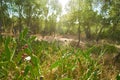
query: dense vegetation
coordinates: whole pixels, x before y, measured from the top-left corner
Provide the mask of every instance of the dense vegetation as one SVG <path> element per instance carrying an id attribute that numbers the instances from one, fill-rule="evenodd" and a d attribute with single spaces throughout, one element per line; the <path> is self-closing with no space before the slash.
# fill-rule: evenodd
<path id="1" fill-rule="evenodd" d="M 0 58 L 0 79 L 3 80 L 35 80 L 33 79 L 40 80 L 58 80 L 74 80 L 72 79 L 79 80 L 86 80 L 91 79 L 89 80 L 113 79 L 113 80 L 117 79 L 119 80 L 120 76 L 119 75 L 119 69 L 113 65 L 113 63 L 109 61 L 107 62 L 103 60 L 104 61 L 101 61 L 105 52 L 106 52 L 106 49 L 109 49 L 110 46 L 102 47 L 100 47 L 105 49 L 102 49 L 98 48 L 97 50 L 96 48 L 96 46 L 90 47 L 92 48 L 87 48 L 86 50 L 82 50 L 82 49 L 69 46 L 57 45 L 59 44 L 55 41 L 51 43 L 49 43 L 46 41 L 35 41 L 35 37 L 33 36 L 29 38 L 27 38 L 27 30 L 29 29 L 24 29 L 19 36 L 20 37 L 15 38 L 9 37 L 3 37 L 1 38 L 1 42 L 0 53 L 1 51 Z M 101 50 L 96 53 L 95 54 L 98 54 L 98 56 L 94 57 L 94 50 L 95 51 L 99 50 Z M 107 50 L 111 52 L 110 50 Z M 106 68 L 107 70 L 107 71 L 105 70 Z M 109 73 L 107 72 L 108 70 L 109 72 Z"/>
<path id="2" fill-rule="evenodd" d="M 120 38 L 120 0 L 70 0 L 66 5 L 64 14 L 62 6 L 58 0 L 0 0 L 0 80 L 119 80 L 120 78 Z M 62 43 L 56 38 L 60 36 L 64 36 L 61 38 L 65 38 Z M 67 39 L 71 39 L 73 41 L 68 41 Z M 52 39 L 48 38 L 48 36 L 52 37 Z M 67 45 L 64 43 L 68 43 Z"/>
<path id="3" fill-rule="evenodd" d="M 10 32 L 12 35 L 12 33 L 15 35 L 19 33 L 24 27 L 28 27 L 30 29 L 30 33 L 33 34 L 43 34 L 44 37 L 44 35 L 53 34 L 54 36 L 55 32 L 57 34 L 74 34 L 79 36 L 78 38 L 80 39 L 80 35 L 81 36 L 85 34 L 86 38 L 89 39 L 94 39 L 97 41 L 99 41 L 99 39 L 107 39 L 115 41 L 120 41 L 120 35 L 119 37 L 120 31 L 120 27 L 119 29 L 120 23 L 120 11 L 119 9 L 120 5 L 120 1 L 118 0 L 105 0 L 107 1 L 99 0 L 80 0 L 82 1 L 76 0 L 69 0 L 69 1 L 66 5 L 66 14 L 61 12 L 63 11 L 62 6 L 59 2 L 58 0 L 13 0 L 1 0 L 0 3 L 0 34 L 3 32 Z"/>

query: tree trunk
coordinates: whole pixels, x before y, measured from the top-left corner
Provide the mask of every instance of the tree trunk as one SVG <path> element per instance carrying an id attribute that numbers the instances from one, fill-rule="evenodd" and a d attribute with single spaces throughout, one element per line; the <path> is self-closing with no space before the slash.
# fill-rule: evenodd
<path id="1" fill-rule="evenodd" d="M 89 26 L 85 27 L 84 28 L 86 36 L 87 39 L 91 39 L 91 31 Z"/>
<path id="2" fill-rule="evenodd" d="M 100 38 L 100 36 L 102 32 L 104 27 L 102 26 L 99 32 L 98 33 L 97 37 L 96 38 L 96 39 L 97 44 Z"/>
<path id="3" fill-rule="evenodd" d="M 27 27 L 31 28 L 31 6 L 29 4 L 28 9 L 28 13 L 27 16 L 28 14 L 27 23 Z"/>
<path id="4" fill-rule="evenodd" d="M 81 35 L 80 37 L 81 32 L 80 27 L 80 23 L 79 21 L 78 30 L 78 41 L 77 46 L 81 45 L 80 44 Z"/>
<path id="5" fill-rule="evenodd" d="M 22 10 L 22 6 L 19 5 L 19 23 L 18 28 L 19 34 L 22 30 L 22 13 L 21 15 Z"/>
<path id="6" fill-rule="evenodd" d="M 0 22 L 0 36 L 2 32 L 2 19 Z M 0 4 L 1 2 L 0 6 L 1 5 L 0 17 L 2 14 L 2 0 L 1 0 Z"/>

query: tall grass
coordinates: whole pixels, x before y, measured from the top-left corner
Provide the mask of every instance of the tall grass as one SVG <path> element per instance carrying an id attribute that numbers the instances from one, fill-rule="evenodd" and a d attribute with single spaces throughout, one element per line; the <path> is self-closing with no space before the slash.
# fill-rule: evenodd
<path id="1" fill-rule="evenodd" d="M 96 59 L 92 58 L 92 52 L 93 48 L 90 48 L 86 50 L 82 50 L 78 48 L 68 47 L 60 45 L 57 44 L 57 42 L 49 43 L 45 41 L 35 41 L 35 37 L 29 37 L 28 39 L 27 32 L 29 30 L 25 29 L 24 29 L 18 38 L 6 37 L 1 39 L 3 40 L 1 47 L 0 60 L 0 79 L 3 80 L 100 80 L 102 79 L 101 75 L 103 75 L 102 73 L 103 69 L 102 68 L 102 64 L 99 63 L 104 52 L 101 51 L 100 53 L 101 55 Z M 116 77 L 119 78 L 119 76 Z"/>

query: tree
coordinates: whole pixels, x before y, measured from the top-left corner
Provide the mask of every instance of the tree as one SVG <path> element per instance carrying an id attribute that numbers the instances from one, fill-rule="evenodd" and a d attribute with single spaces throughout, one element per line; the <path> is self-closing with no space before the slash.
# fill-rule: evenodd
<path id="1" fill-rule="evenodd" d="M 80 42 L 80 37 L 81 31 L 83 28 L 86 35 L 86 38 L 89 39 L 91 38 L 91 26 L 95 24 L 94 23 L 95 19 L 94 21 L 95 18 L 93 17 L 97 15 L 95 11 L 93 10 L 93 6 L 92 5 L 93 1 L 91 0 L 84 0 L 78 1 L 80 0 L 73 0 L 75 1 L 71 0 L 68 6 L 70 6 L 68 10 L 71 12 L 71 16 L 73 13 L 74 16 L 73 17 L 76 22 L 77 20 L 78 26 L 78 38 L 79 42 L 78 40 L 78 46 Z M 75 6 L 77 7 L 74 7 Z"/>
<path id="2" fill-rule="evenodd" d="M 52 32 L 54 35 L 55 36 L 56 29 L 57 25 L 57 17 L 58 19 L 61 14 L 62 9 L 61 5 L 58 0 L 50 0 L 49 5 L 49 12 L 50 16 L 49 17 L 50 25 L 49 26 L 51 30 L 50 29 L 50 34 Z"/>
<path id="3" fill-rule="evenodd" d="M 9 19 L 8 9 L 8 5 L 6 3 L 8 2 L 4 0 L 1 0 L 0 3 L 0 31 L 1 29 L 0 33 L 0 35 L 2 31 L 6 29 L 4 28 L 7 28 L 7 26 L 9 23 L 6 24 L 6 23 Z"/>
<path id="4" fill-rule="evenodd" d="M 108 0 L 104 1 L 100 0 L 99 2 L 98 0 L 98 6 L 100 4 L 101 5 L 99 13 L 100 14 L 102 18 L 101 19 L 101 23 L 102 25 L 100 31 L 99 29 L 99 33 L 97 39 L 100 38 L 100 34 L 102 33 L 103 29 L 105 29 L 107 27 L 109 31 L 107 33 L 111 32 L 110 33 L 110 34 L 107 35 L 108 37 L 115 38 L 115 39 L 119 37 L 115 35 L 118 35 L 118 31 L 117 33 L 115 32 L 119 30 L 119 26 L 118 28 L 120 21 L 120 13 L 119 15 L 120 11 L 119 9 L 120 5 L 120 1 L 118 0 Z"/>

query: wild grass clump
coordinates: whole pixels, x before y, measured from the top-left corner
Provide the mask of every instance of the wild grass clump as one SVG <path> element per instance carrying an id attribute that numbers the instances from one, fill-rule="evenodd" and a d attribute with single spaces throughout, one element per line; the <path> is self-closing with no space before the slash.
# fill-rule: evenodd
<path id="1" fill-rule="evenodd" d="M 0 79 L 3 80 L 101 80 L 104 74 L 102 74 L 104 71 L 103 67 L 102 69 L 103 64 L 100 64 L 101 59 L 104 53 L 105 52 L 100 51 L 101 53 L 100 52 L 101 55 L 96 58 L 98 59 L 94 59 L 92 55 L 92 52 L 93 48 L 90 48 L 85 50 L 81 50 L 78 48 L 74 48 L 70 46 L 65 47 L 67 46 L 58 45 L 57 42 L 49 43 L 45 41 L 35 41 L 35 36 L 27 38 L 27 29 L 24 29 L 18 38 L 7 37 L 3 39 L 0 56 Z"/>

